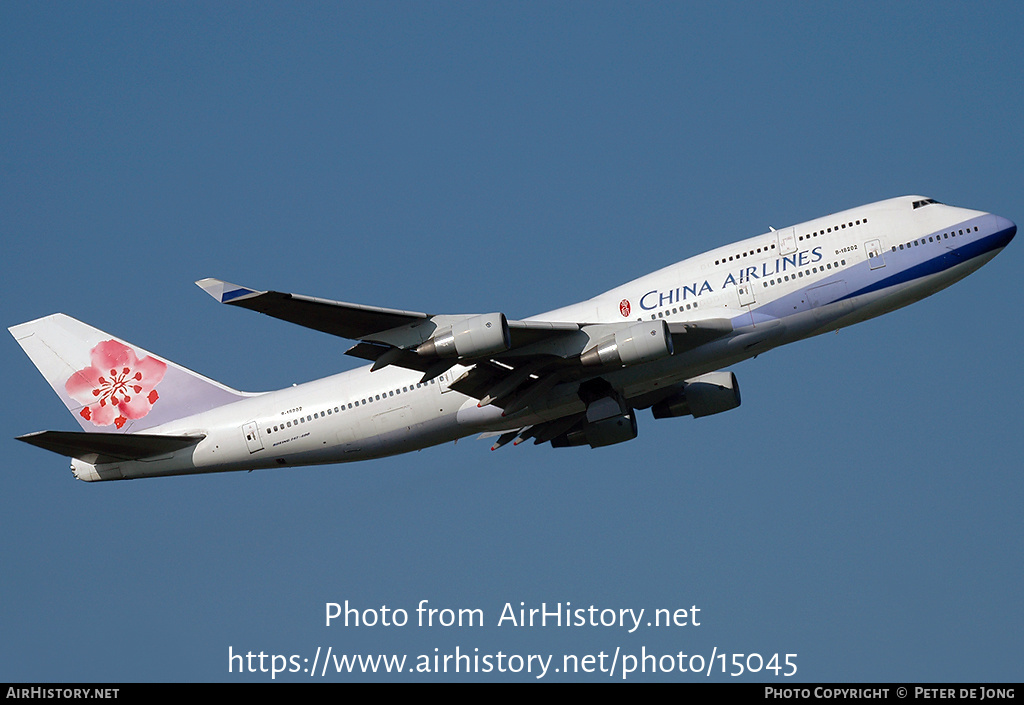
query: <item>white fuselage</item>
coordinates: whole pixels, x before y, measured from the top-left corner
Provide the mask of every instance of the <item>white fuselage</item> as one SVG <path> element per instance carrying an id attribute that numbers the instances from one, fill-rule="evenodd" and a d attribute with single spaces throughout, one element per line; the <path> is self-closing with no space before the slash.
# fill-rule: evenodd
<path id="1" fill-rule="evenodd" d="M 920 197 L 904 197 L 871 204 L 750 238 L 679 262 L 585 301 L 533 317 L 528 320 L 595 324 L 664 319 L 671 324 L 715 318 L 730 320 L 732 333 L 653 362 L 625 367 L 599 375 L 628 400 L 641 400 L 688 379 L 735 363 L 774 347 L 856 323 L 917 301 L 959 280 L 995 256 L 1015 234 L 1012 222 L 991 214 L 928 202 Z M 392 366 L 374 371 L 368 366 L 285 389 L 254 396 L 146 431 L 158 434 L 206 434 L 196 446 L 161 457 L 96 466 L 73 460 L 76 476 L 87 481 L 343 462 L 388 456 L 426 447 L 478 433 L 514 430 L 585 410 L 577 393 L 578 383 L 560 385 L 522 411 L 505 417 L 498 406 L 478 407 L 478 400 L 448 388 L 467 369 L 457 366 L 425 384 L 419 372 Z"/>

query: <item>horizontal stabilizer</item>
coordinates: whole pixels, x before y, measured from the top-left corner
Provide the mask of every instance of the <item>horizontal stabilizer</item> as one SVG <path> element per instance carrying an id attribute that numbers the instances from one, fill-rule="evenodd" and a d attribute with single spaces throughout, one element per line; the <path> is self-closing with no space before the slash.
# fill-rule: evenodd
<path id="1" fill-rule="evenodd" d="M 17 439 L 35 446 L 63 455 L 79 459 L 92 464 L 98 464 L 130 460 L 138 460 L 171 453 L 199 443 L 205 435 L 183 436 L 172 436 L 145 434 L 129 434 L 89 432 L 42 431 L 17 437 Z"/>

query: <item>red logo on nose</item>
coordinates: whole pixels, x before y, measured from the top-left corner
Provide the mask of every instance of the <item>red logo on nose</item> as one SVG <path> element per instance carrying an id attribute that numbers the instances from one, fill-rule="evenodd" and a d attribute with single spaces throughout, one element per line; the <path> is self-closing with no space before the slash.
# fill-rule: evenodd
<path id="1" fill-rule="evenodd" d="M 623 299 L 620 303 L 620 312 L 623 317 L 628 317 L 630 314 L 630 304 L 627 299 Z"/>

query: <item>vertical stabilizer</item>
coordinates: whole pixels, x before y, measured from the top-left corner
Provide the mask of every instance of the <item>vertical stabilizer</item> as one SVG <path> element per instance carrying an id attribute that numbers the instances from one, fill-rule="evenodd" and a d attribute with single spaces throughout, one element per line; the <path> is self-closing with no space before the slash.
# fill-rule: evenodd
<path id="1" fill-rule="evenodd" d="M 63 314 L 52 315 L 11 327 L 11 333 L 86 432 L 133 433 L 218 407 L 253 395 L 239 392 Z"/>

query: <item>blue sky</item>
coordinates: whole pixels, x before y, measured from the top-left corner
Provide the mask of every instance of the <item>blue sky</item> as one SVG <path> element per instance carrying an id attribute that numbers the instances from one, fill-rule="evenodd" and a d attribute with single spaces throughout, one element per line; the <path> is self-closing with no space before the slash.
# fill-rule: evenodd
<path id="1" fill-rule="evenodd" d="M 563 306 L 712 247 L 870 201 L 914 193 L 1024 221 L 1021 34 L 1024 12 L 1019 3 L 443 3 L 4 3 L 0 7 L 0 225 L 5 251 L 0 306 L 5 327 L 60 310 L 241 390 L 269 390 L 354 367 L 346 341 L 215 303 L 191 282 L 204 277 L 387 307 L 453 313 L 501 310 L 513 319 Z M 1023 486 L 1017 242 L 985 268 L 944 292 L 886 317 L 772 352 L 736 366 L 744 405 L 718 417 L 657 421 L 641 412 L 639 439 L 600 450 L 522 446 L 493 453 L 478 439 L 364 464 L 90 485 L 74 481 L 64 459 L 12 440 L 17 434 L 76 425 L 12 339 L 0 348 L 4 388 L 0 563 L 0 681 L 265 681 L 270 675 L 228 673 L 228 654 L 388 653 L 566 654 L 798 654 L 796 677 L 743 676 L 767 681 L 1020 681 Z M 649 628 L 496 626 L 504 605 L 653 609 L 700 607 L 701 626 Z M 424 598 L 433 608 L 480 608 L 485 626 L 458 628 L 324 626 L 326 602 L 414 611 Z M 377 680 L 466 679 L 467 675 L 404 674 Z M 525 673 L 484 673 L 482 680 L 532 681 Z M 707 680 L 676 672 L 632 679 Z M 572 679 L 610 680 L 600 672 Z"/>

